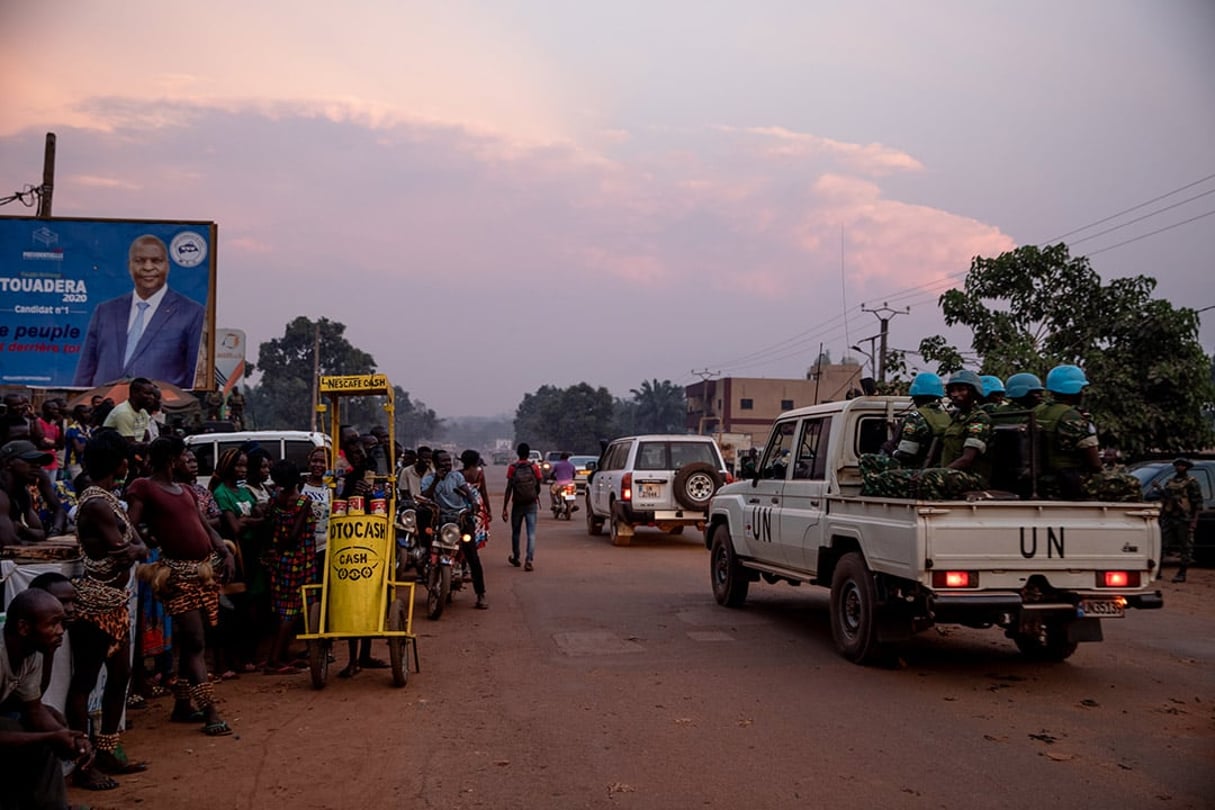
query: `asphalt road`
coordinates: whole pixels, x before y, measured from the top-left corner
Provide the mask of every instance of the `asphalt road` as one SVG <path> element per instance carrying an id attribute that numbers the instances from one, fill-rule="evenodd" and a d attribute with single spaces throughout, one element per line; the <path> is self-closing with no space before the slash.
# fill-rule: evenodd
<path id="1" fill-rule="evenodd" d="M 534 573 L 508 566 L 509 532 L 502 522 L 484 551 L 491 610 L 475 611 L 469 586 L 437 623 L 423 618 L 424 593 L 417 593 L 420 670 L 398 691 L 384 672 L 368 671 L 313 692 L 304 676 L 247 676 L 219 687 L 238 736 L 214 740 L 163 721 L 167 702 L 140 715 L 125 744 L 132 756 L 153 759 L 152 768 L 109 795 L 116 806 L 238 807 L 625 808 L 947 807 L 1074 808 L 1210 807 L 1215 788 L 1215 571 L 1197 571 L 1185 586 L 1164 583 L 1166 609 L 1105 621 L 1106 642 L 1083 645 L 1066 664 L 1026 663 L 998 630 L 932 629 L 903 646 L 897 669 L 859 668 L 838 656 L 830 639 L 826 589 L 759 584 L 744 609 L 717 607 L 708 584 L 708 553 L 694 532 L 680 538 L 641 529 L 627 549 L 587 535 L 581 512 L 568 524 L 542 512 Z"/>

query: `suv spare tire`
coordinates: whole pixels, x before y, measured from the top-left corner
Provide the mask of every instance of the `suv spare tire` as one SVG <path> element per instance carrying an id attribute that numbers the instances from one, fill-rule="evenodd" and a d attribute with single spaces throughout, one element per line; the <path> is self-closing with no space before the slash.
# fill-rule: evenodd
<path id="1" fill-rule="evenodd" d="M 720 472 L 704 461 L 687 464 L 677 470 L 673 480 L 673 494 L 677 503 L 689 510 L 706 510 L 710 500 L 723 483 Z"/>

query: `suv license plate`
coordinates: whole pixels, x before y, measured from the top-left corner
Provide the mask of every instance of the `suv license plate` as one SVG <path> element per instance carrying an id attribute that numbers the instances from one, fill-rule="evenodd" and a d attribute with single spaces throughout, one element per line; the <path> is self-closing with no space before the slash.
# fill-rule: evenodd
<path id="1" fill-rule="evenodd" d="M 1122 618 L 1125 614 L 1124 609 L 1118 602 L 1111 600 L 1085 600 L 1081 602 L 1081 608 L 1086 616 L 1112 618 Z"/>
<path id="2" fill-rule="evenodd" d="M 657 499 L 661 497 L 661 484 L 657 483 L 652 483 L 644 482 L 639 484 L 639 497 L 643 499 Z"/>

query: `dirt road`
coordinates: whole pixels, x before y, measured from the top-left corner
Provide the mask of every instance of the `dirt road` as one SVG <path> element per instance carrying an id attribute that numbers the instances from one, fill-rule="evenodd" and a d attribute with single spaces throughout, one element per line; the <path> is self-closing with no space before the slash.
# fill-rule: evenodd
<path id="1" fill-rule="evenodd" d="M 1186 586 L 1164 584 L 1166 609 L 1105 622 L 1106 642 L 1086 645 L 1061 666 L 1027 663 L 998 631 L 933 629 L 904 646 L 898 669 L 860 668 L 838 657 L 831 642 L 825 589 L 759 584 L 744 610 L 727 610 L 714 604 L 708 583 L 708 555 L 693 532 L 682 538 L 641 530 L 629 549 L 587 535 L 579 512 L 569 525 L 542 513 L 535 573 L 508 566 L 509 533 L 502 523 L 484 552 L 491 610 L 474 612 L 469 589 L 437 623 L 419 617 L 421 668 L 401 691 L 391 688 L 387 672 L 369 671 L 313 692 L 306 676 L 247 675 L 218 687 L 236 736 L 211 740 L 189 727 L 168 724 L 168 701 L 136 714 L 125 746 L 153 767 L 110 794 L 74 794 L 74 799 L 115 807 L 248 808 L 431 807 L 435 808 L 932 807 L 1204 807 L 1215 794 L 1215 574 L 1196 570 Z"/>

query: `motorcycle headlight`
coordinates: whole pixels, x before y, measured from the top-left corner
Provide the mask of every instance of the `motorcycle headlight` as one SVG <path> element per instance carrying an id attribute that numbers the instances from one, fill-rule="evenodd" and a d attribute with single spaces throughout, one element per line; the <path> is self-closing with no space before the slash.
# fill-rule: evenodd
<path id="1" fill-rule="evenodd" d="M 409 532 L 416 532 L 417 526 L 417 515 L 415 510 L 410 509 L 402 512 L 398 518 L 398 526 L 403 530 Z"/>
<path id="2" fill-rule="evenodd" d="M 457 524 L 453 523 L 447 523 L 442 528 L 440 532 L 440 537 L 443 543 L 447 545 L 454 546 L 460 541 L 461 533 Z"/>

